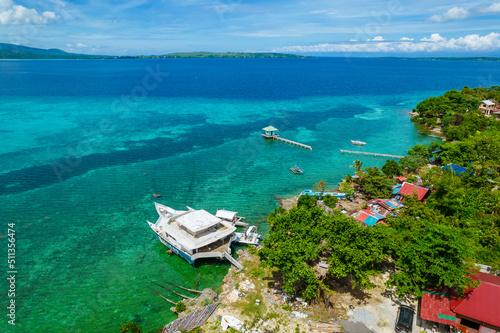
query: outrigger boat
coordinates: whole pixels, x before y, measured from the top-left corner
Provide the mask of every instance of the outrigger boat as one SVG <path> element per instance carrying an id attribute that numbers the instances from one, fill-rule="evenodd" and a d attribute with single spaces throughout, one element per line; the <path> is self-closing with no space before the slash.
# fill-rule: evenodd
<path id="1" fill-rule="evenodd" d="M 241 269 L 241 264 L 231 257 L 231 244 L 237 237 L 234 233 L 236 229 L 231 223 L 213 215 L 204 210 L 195 210 L 189 207 L 187 211 L 176 210 L 158 203 L 154 203 L 159 216 L 158 221 L 154 224 L 148 221 L 148 224 L 155 233 L 160 242 L 189 263 L 193 264 L 195 260 L 203 258 L 217 258 L 229 260 L 232 264 Z"/>
<path id="2" fill-rule="evenodd" d="M 235 241 L 236 242 L 243 244 L 248 244 L 257 246 L 262 238 L 261 234 L 256 233 L 257 227 L 255 226 L 251 226 L 243 232 L 242 233 L 238 232 L 235 233 L 237 237 Z"/>
<path id="3" fill-rule="evenodd" d="M 295 174 L 304 174 L 304 170 L 296 165 L 294 167 L 290 168 L 289 169 Z"/>

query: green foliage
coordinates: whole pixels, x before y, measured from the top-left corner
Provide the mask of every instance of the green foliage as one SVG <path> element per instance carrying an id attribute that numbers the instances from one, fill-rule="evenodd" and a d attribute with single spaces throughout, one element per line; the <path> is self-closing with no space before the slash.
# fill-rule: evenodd
<path id="1" fill-rule="evenodd" d="M 265 273 L 264 269 L 256 267 L 257 268 L 254 268 L 249 271 L 250 275 L 254 278 L 262 278 L 265 274 Z"/>
<path id="2" fill-rule="evenodd" d="M 304 206 L 305 207 L 311 208 L 315 206 L 318 199 L 318 197 L 317 196 L 301 195 L 298 200 L 297 202 L 297 206 L 300 207 Z"/>
<path id="3" fill-rule="evenodd" d="M 397 295 L 411 294 L 421 298 L 423 289 L 428 285 L 453 287 L 460 293 L 474 285 L 472 279 L 465 277 L 468 273 L 465 261 L 470 256 L 468 243 L 466 235 L 456 228 L 424 221 L 413 224 L 411 228 L 397 234 L 394 245 L 398 248 L 393 250 L 397 271 L 389 277 L 388 285 L 398 287 Z"/>
<path id="4" fill-rule="evenodd" d="M 127 322 L 129 323 L 122 324 L 120 328 L 120 332 L 123 333 L 141 333 L 142 331 L 142 327 L 138 325 L 134 322 Z"/>
<path id="5" fill-rule="evenodd" d="M 360 182 L 362 186 L 362 190 L 368 197 L 372 198 L 385 197 L 389 197 L 391 194 L 392 187 L 395 183 L 393 178 L 385 175 L 381 172 L 379 168 L 375 167 L 368 167 L 364 170 L 366 172 Z"/>
<path id="6" fill-rule="evenodd" d="M 180 313 L 186 310 L 186 308 L 185 304 L 181 301 L 180 301 L 176 304 L 175 309 L 177 313 Z"/>
<path id="7" fill-rule="evenodd" d="M 390 176 L 401 176 L 402 174 L 402 170 L 400 166 L 396 161 L 391 159 L 392 160 L 387 160 L 383 166 L 382 166 L 381 170 L 385 175 Z"/>
<path id="8" fill-rule="evenodd" d="M 414 111 L 418 112 L 418 116 L 412 118 L 412 121 L 420 125 L 424 124 L 429 127 L 437 127 L 440 121 L 444 133 L 448 141 L 457 140 L 464 140 L 477 131 L 483 131 L 492 124 L 492 120 L 486 117 L 478 110 L 481 100 L 488 99 L 500 100 L 500 93 L 495 85 L 489 88 L 480 87 L 474 88 L 464 87 L 461 91 L 451 90 L 440 96 L 428 98 L 418 104 Z"/>
<path id="9" fill-rule="evenodd" d="M 328 207 L 333 208 L 331 209 L 335 208 L 337 203 L 338 203 L 338 199 L 336 196 L 332 196 L 328 194 L 323 197 L 323 203 Z"/>
<path id="10" fill-rule="evenodd" d="M 356 175 L 361 176 L 363 172 L 362 165 L 363 167 L 363 163 L 359 160 L 357 158 L 354 162 L 353 160 L 353 165 L 351 165 L 349 166 L 356 169 L 355 172 Z"/>
<path id="11" fill-rule="evenodd" d="M 313 185 L 314 189 L 321 194 L 323 193 L 327 184 L 327 182 L 323 181 L 321 181 Z"/>
<path id="12" fill-rule="evenodd" d="M 276 267 L 283 273 L 283 288 L 287 293 L 299 295 L 309 300 L 317 298 L 317 292 L 321 285 L 312 267 L 322 253 L 329 253 L 328 261 L 331 265 L 328 274 L 330 278 L 341 278 L 351 274 L 355 283 L 363 287 L 370 287 L 369 276 L 375 274 L 378 270 L 378 265 L 383 259 L 382 247 L 373 236 L 374 229 L 362 227 L 351 218 L 340 215 L 325 215 L 319 207 L 294 207 L 288 212 L 273 217 L 273 230 L 268 238 L 264 240 L 263 248 L 258 252 L 265 266 Z M 366 251 L 367 247 L 371 251 Z"/>

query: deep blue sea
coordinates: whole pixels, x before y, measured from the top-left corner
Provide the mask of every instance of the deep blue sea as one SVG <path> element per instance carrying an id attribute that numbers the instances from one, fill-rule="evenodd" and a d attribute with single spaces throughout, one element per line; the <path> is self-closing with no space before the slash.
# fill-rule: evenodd
<path id="1" fill-rule="evenodd" d="M 417 133 L 407 113 L 423 99 L 455 88 L 500 85 L 500 62 L 430 61 L 421 60 L 318 58 L 314 59 L 196 59 L 0 61 L 0 208 L 2 219 L 0 234 L 0 252 L 4 254 L 1 277 L 7 276 L 7 223 L 15 223 L 16 257 L 16 326 L 7 325 L 7 297 L 3 297 L 1 332 L 116 332 L 123 323 L 133 320 L 143 326 L 144 332 L 152 332 L 177 317 L 169 311 L 170 305 L 151 291 L 149 286 L 175 301 L 180 299 L 152 283 L 167 280 L 192 288 L 200 288 L 194 268 L 178 257 L 170 256 L 154 236 L 145 221 L 156 221 L 155 200 L 177 209 L 188 206 L 214 213 L 221 208 L 237 211 L 267 234 L 266 216 L 277 206 L 276 196 L 292 196 L 322 180 L 334 188 L 345 174 L 354 171 L 348 167 L 357 156 L 341 155 L 339 148 L 400 155 L 416 143 L 429 143 L 432 139 Z M 202 286 L 218 289 L 229 267 L 226 262 L 206 261 L 196 265 Z M 262 138 L 261 129 L 269 125 L 277 127 L 281 136 L 313 146 L 310 151 Z M 382 166 L 384 159 L 360 156 L 364 166 Z M 305 169 L 305 176 L 294 175 L 288 168 L 296 164 Z M 366 147 L 351 146 L 350 140 L 367 141 Z M 2 294 L 6 296 L 9 286 L 2 277 Z M 163 196 L 155 199 L 153 192 Z"/>

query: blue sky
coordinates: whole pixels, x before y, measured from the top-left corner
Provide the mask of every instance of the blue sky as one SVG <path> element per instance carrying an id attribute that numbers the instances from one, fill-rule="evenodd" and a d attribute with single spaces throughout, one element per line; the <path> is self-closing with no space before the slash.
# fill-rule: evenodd
<path id="1" fill-rule="evenodd" d="M 160 54 L 175 52 L 200 51 L 280 52 L 317 55 L 388 56 L 500 56 L 500 1 L 452 1 L 354 0 L 347 2 L 320 0 L 295 1 L 269 0 L 157 0 L 79 0 L 73 1 L 51 0 L 0 0 L 0 42 L 11 43 L 44 48 L 57 48 L 76 53 L 121 55 Z"/>

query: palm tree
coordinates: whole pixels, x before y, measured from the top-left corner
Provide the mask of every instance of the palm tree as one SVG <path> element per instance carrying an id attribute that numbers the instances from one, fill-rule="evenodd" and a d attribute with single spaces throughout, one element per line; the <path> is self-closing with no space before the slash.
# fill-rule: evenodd
<path id="1" fill-rule="evenodd" d="M 356 169 L 355 171 L 356 175 L 361 176 L 359 175 L 363 172 L 362 167 L 363 163 L 360 160 L 356 159 L 357 160 L 353 161 L 354 164 L 349 166 Z"/>

